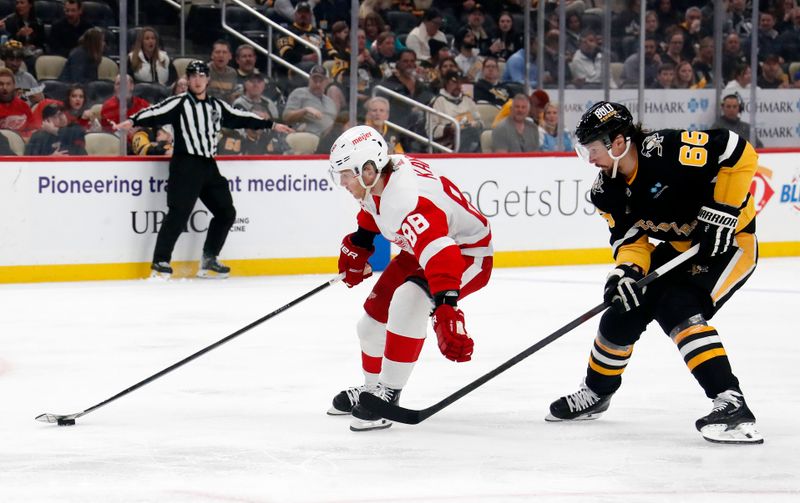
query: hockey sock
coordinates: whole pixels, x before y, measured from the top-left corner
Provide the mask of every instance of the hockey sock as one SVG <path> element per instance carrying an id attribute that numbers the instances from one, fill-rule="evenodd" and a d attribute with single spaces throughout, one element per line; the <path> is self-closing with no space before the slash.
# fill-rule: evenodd
<path id="1" fill-rule="evenodd" d="M 397 288 L 391 301 L 386 329 L 386 345 L 380 381 L 390 388 L 401 389 L 405 386 L 422 349 L 427 332 L 427 324 L 432 304 L 426 293 L 416 284 L 408 282 Z"/>
<path id="2" fill-rule="evenodd" d="M 588 364 L 586 384 L 591 390 L 600 395 L 606 395 L 614 393 L 621 386 L 621 377 L 632 355 L 633 345 L 616 345 L 598 333 L 593 345 Z"/>
<path id="3" fill-rule="evenodd" d="M 708 398 L 714 398 L 719 393 L 728 389 L 738 389 L 738 379 L 733 375 L 730 363 L 720 338 L 715 328 L 702 323 L 689 326 L 680 330 L 675 330 L 670 335 L 677 346 L 688 368 L 704 390 Z"/>
<path id="4" fill-rule="evenodd" d="M 386 340 L 386 325 L 377 321 L 365 313 L 357 325 L 357 331 L 359 338 L 361 349 L 362 368 L 365 376 L 365 384 L 372 385 L 377 384 L 379 375 L 381 371 L 383 356 Z"/>

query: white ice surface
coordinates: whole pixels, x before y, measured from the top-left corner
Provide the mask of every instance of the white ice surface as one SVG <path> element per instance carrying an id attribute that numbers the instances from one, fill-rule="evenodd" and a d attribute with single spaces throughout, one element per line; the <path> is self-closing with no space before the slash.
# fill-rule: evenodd
<path id="1" fill-rule="evenodd" d="M 637 345 L 620 390 L 603 419 L 573 424 L 552 424 L 542 421 L 552 400 L 575 389 L 583 377 L 597 317 L 417 426 L 396 424 L 383 432 L 351 433 L 348 418 L 324 415 L 335 392 L 361 381 L 358 345 L 353 328 L 372 280 L 352 290 L 338 284 L 158 380 L 82 417 L 73 428 L 34 422 L 38 413 L 79 413 L 239 329 L 329 279 L 325 276 L 234 278 L 224 281 L 182 280 L 10 285 L 0 287 L 0 502 L 465 502 L 683 502 L 800 502 L 800 341 L 796 324 L 800 300 L 800 259 L 765 259 L 751 280 L 714 319 L 766 443 L 760 446 L 720 446 L 704 441 L 692 424 L 712 406 L 685 367 L 673 343 L 653 324 Z M 445 360 L 429 340 L 401 401 L 406 407 L 425 408 L 486 373 L 598 303 L 607 266 L 497 269 L 489 287 L 461 303 L 476 345 L 474 361 L 458 365 Z"/>

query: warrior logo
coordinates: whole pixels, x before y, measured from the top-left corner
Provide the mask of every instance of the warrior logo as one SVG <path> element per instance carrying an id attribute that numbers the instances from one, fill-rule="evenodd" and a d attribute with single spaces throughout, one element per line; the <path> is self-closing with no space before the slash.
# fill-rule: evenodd
<path id="1" fill-rule="evenodd" d="M 644 157 L 651 157 L 653 150 L 660 158 L 662 155 L 662 143 L 664 138 L 660 135 L 658 133 L 654 133 L 643 140 L 641 152 Z"/>

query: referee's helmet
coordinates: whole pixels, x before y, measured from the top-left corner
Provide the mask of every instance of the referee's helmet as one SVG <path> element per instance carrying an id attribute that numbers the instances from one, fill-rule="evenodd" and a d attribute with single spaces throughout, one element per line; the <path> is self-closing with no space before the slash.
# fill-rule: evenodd
<path id="1" fill-rule="evenodd" d="M 210 76 L 210 70 L 208 65 L 204 62 L 200 60 L 192 60 L 186 67 L 185 71 L 187 77 L 193 74 L 201 74 L 206 76 Z"/>

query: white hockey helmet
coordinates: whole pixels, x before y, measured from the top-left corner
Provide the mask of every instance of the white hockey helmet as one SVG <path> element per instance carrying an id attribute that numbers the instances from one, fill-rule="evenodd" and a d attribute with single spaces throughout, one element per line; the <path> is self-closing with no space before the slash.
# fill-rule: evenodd
<path id="1" fill-rule="evenodd" d="M 370 186 L 366 185 L 363 179 L 363 167 L 370 161 L 379 173 L 387 164 L 389 160 L 387 143 L 379 132 L 369 126 L 361 125 L 350 128 L 336 139 L 331 148 L 329 160 L 330 164 L 330 173 L 336 187 L 341 186 L 341 173 L 351 170 L 364 189 L 370 189 L 377 183 L 378 177 Z"/>

